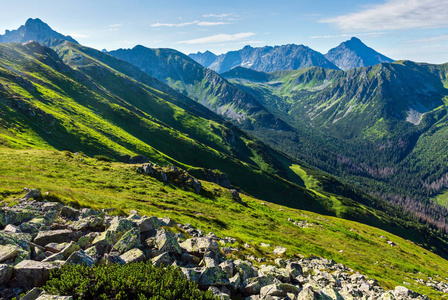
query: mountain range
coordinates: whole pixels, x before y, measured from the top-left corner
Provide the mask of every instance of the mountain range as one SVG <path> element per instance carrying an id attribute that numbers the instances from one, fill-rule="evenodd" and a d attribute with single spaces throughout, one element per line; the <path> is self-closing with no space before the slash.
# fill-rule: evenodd
<path id="1" fill-rule="evenodd" d="M 393 60 L 377 52 L 363 43 L 358 38 L 353 38 L 328 51 L 328 53 L 324 55 L 305 46 L 292 44 L 273 47 L 269 46 L 254 48 L 247 46 L 240 50 L 236 51 L 231 51 L 217 56 L 209 51 L 203 53 L 189 54 L 189 56 L 202 65 L 219 73 L 224 73 L 238 66 L 248 68 L 259 71 L 268 72 L 288 70 L 295 70 L 314 66 L 329 69 L 339 69 L 346 70 L 361 67 L 367 67 L 375 65 L 379 63 L 393 62 Z"/>
<path id="2" fill-rule="evenodd" d="M 271 233 L 285 217 L 266 218 L 258 213 L 265 210 L 265 201 L 286 207 L 319 213 L 321 220 L 348 219 L 386 230 L 448 258 L 447 225 L 448 210 L 435 202 L 443 203 L 447 186 L 448 158 L 443 154 L 448 147 L 447 81 L 448 65 L 421 64 L 407 61 L 381 62 L 386 59 L 354 38 L 327 53 L 335 62 L 305 46 L 290 45 L 258 48 L 246 47 L 219 61 L 217 72 L 198 63 L 195 59 L 212 65 L 219 60 L 211 53 L 194 59 L 173 49 L 152 49 L 141 46 L 105 52 L 86 47 L 55 31 L 38 19 L 30 19 L 20 28 L 1 36 L 0 53 L 0 140 L 2 155 L 37 155 L 41 164 L 50 162 L 52 166 L 65 164 L 58 151 L 71 163 L 96 173 L 85 182 L 94 182 L 121 195 L 126 192 L 127 201 L 144 205 L 148 193 L 159 198 L 154 207 L 178 217 L 196 219 L 231 233 L 233 224 L 225 224 L 213 214 L 194 211 L 194 206 L 207 205 L 213 207 L 222 187 L 214 185 L 199 196 L 177 191 L 174 199 L 165 196 L 177 188 L 168 184 L 153 191 L 154 179 L 141 182 L 146 188 L 134 183 L 115 184 L 112 180 L 105 181 L 98 175 L 118 167 L 127 178 L 131 169 L 122 163 L 140 159 L 183 169 L 200 180 L 220 183 L 219 178 L 228 178 L 225 189 L 233 188 L 248 198 L 257 197 L 261 204 L 236 206 L 233 202 L 227 207 L 219 202 L 226 214 L 246 212 L 256 225 Z M 361 245 L 370 241 L 344 225 L 326 226 L 315 229 L 341 233 L 349 239 L 354 236 Z M 110 165 L 97 165 L 82 155 L 109 161 Z M 20 177 L 27 172 L 20 172 L 6 184 L 23 184 Z M 70 189 L 57 188 L 67 198 L 72 197 Z M 372 273 L 382 274 L 385 268 L 374 265 Z M 57 181 L 65 170 L 47 176 Z M 328 246 L 322 253 L 343 253 Z M 370 268 L 357 261 L 356 268 Z M 25 39 L 11 42 L 4 37 Z M 187 197 L 192 209 L 186 209 Z M 400 264 L 397 268 L 412 271 Z M 315 61 L 327 67 L 314 66 Z M 241 227 L 250 230 L 251 223 Z M 283 214 L 281 207 L 274 214 Z M 103 205 L 101 198 L 95 205 Z M 308 242 L 314 245 L 312 235 Z M 240 67 L 244 63 L 252 68 Z M 13 193 L 0 191 L 0 195 Z"/>

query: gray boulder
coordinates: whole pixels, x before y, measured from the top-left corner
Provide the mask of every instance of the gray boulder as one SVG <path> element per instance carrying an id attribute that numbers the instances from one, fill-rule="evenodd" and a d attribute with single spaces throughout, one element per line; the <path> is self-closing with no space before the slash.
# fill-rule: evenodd
<path id="1" fill-rule="evenodd" d="M 23 233 L 16 233 L 0 231 L 0 245 L 5 246 L 18 246 L 18 252 L 15 256 L 14 264 L 24 260 L 30 259 L 31 254 L 31 250 L 29 244 L 32 238 L 31 235 Z"/>
<path id="2" fill-rule="evenodd" d="M 41 262 L 30 260 L 23 260 L 13 268 L 13 275 L 15 278 L 15 283 L 19 286 L 25 288 L 37 287 L 41 286 L 45 283 L 49 276 L 51 270 L 57 268 L 57 265 L 45 262 Z"/>
<path id="3" fill-rule="evenodd" d="M 50 243 L 56 243 L 71 242 L 74 236 L 72 231 L 67 229 L 63 229 L 61 230 L 54 230 L 40 231 L 36 237 L 34 239 L 34 243 L 43 246 Z"/>
<path id="4" fill-rule="evenodd" d="M 21 249 L 19 246 L 15 245 L 0 245 L 0 263 L 12 260 L 20 253 Z"/>
<path id="5" fill-rule="evenodd" d="M 186 277 L 190 280 L 195 282 L 198 283 L 202 273 L 202 269 L 200 268 L 187 268 L 181 267 L 181 270 Z"/>
<path id="6" fill-rule="evenodd" d="M 155 257 L 151 260 L 154 266 L 158 267 L 163 266 L 167 266 L 172 264 L 173 262 L 173 260 L 167 251 Z"/>
<path id="7" fill-rule="evenodd" d="M 240 273 L 241 279 L 243 281 L 244 281 L 249 278 L 256 277 L 258 274 L 257 270 L 256 270 L 253 268 L 251 263 L 247 261 L 235 260 L 234 263 L 234 265 L 238 273 Z"/>
<path id="8" fill-rule="evenodd" d="M 73 264 L 89 266 L 89 267 L 94 265 L 95 263 L 94 259 L 82 250 L 80 250 L 75 252 L 74 252 L 69 256 L 64 264 Z"/>
<path id="9" fill-rule="evenodd" d="M 163 228 L 157 232 L 156 239 L 156 245 L 158 250 L 160 251 L 167 252 L 180 255 L 182 252 L 181 248 L 178 243 L 177 240 L 172 232 L 167 231 Z"/>
<path id="10" fill-rule="evenodd" d="M 157 217 L 148 217 L 144 216 L 136 222 L 138 227 L 139 228 L 141 233 L 147 232 L 149 231 L 156 230 L 161 226 L 160 223 L 160 222 Z"/>
<path id="11" fill-rule="evenodd" d="M 253 295 L 261 293 L 260 292 L 262 287 L 269 285 L 276 284 L 281 284 L 281 281 L 277 279 L 271 275 L 266 275 L 268 276 L 256 277 L 248 278 L 244 283 L 243 289 L 242 290 L 243 294 L 249 295 Z"/>
<path id="12" fill-rule="evenodd" d="M 13 266 L 9 264 L 0 264 L 0 286 L 4 284 L 8 281 L 11 276 L 13 268 Z"/>
<path id="13" fill-rule="evenodd" d="M 297 300 L 316 300 L 321 299 L 311 286 L 306 286 L 308 287 L 304 287 L 299 293 L 297 297 Z"/>
<path id="14" fill-rule="evenodd" d="M 216 286 L 229 285 L 230 283 L 227 273 L 222 270 L 221 268 L 217 267 L 208 267 L 206 268 L 205 268 L 198 282 L 199 286 Z"/>
<path id="15" fill-rule="evenodd" d="M 190 253 L 204 254 L 205 253 L 209 251 L 218 252 L 219 252 L 219 246 L 214 239 L 205 237 L 200 237 L 198 238 L 194 238 L 188 239 L 181 243 L 180 246 L 186 251 Z"/>
<path id="16" fill-rule="evenodd" d="M 126 262 L 126 263 L 130 263 L 144 261 L 146 260 L 146 258 L 142 250 L 138 249 L 131 249 L 120 256 L 120 258 Z"/>
<path id="17" fill-rule="evenodd" d="M 276 278 L 280 280 L 282 282 L 289 283 L 291 282 L 290 273 L 286 268 L 276 268 L 278 267 L 271 265 L 267 265 L 269 266 L 263 266 L 259 269 L 258 274 L 261 278 L 261 276 L 271 275 Z"/>
<path id="18" fill-rule="evenodd" d="M 139 248 L 143 245 L 141 245 L 140 234 L 140 230 L 137 228 L 132 228 L 123 235 L 120 239 L 113 247 L 111 251 L 112 252 L 117 252 L 120 254 L 122 254 L 134 248 Z"/>
<path id="19" fill-rule="evenodd" d="M 121 219 L 115 218 L 111 223 L 108 229 L 97 236 L 96 236 L 91 245 L 95 245 L 101 253 L 105 252 L 118 242 L 121 237 L 133 227 L 133 223 L 127 219 Z"/>
<path id="20" fill-rule="evenodd" d="M 63 206 L 61 209 L 60 214 L 62 217 L 74 220 L 75 219 L 80 215 L 80 212 L 77 210 L 68 206 Z"/>

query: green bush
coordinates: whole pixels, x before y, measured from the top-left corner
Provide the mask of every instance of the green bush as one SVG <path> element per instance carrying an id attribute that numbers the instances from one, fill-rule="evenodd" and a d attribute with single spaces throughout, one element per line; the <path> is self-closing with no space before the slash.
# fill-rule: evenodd
<path id="1" fill-rule="evenodd" d="M 60 269 L 52 271 L 49 279 L 44 287 L 43 287 L 48 293 L 71 296 L 75 299 L 137 299 L 141 300 L 146 299 L 216 299 L 211 291 L 206 292 L 199 290 L 197 284 L 188 280 L 183 274 L 180 269 L 169 266 L 165 268 L 158 268 L 153 266 L 150 261 L 145 263 L 135 263 L 123 265 L 109 265 L 105 266 L 89 267 L 78 265 L 64 265 Z"/>
<path id="2" fill-rule="evenodd" d="M 95 155 L 94 158 L 100 161 L 111 162 L 112 162 L 112 159 L 104 155 Z"/>

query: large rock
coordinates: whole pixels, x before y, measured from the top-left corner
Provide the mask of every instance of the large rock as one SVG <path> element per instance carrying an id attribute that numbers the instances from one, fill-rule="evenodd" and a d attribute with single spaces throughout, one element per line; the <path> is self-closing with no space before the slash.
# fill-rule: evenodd
<path id="1" fill-rule="evenodd" d="M 94 265 L 95 263 L 94 259 L 82 250 L 78 250 L 80 251 L 73 252 L 68 258 L 65 263 L 66 264 L 73 264 L 89 266 L 89 267 Z"/>
<path id="2" fill-rule="evenodd" d="M 29 259 L 31 255 L 31 250 L 29 244 L 32 238 L 31 235 L 23 233 L 17 233 L 0 231 L 0 245 L 4 246 L 11 247 L 17 246 L 18 253 L 15 254 L 15 258 L 14 263 L 19 263 L 20 261 Z"/>
<path id="3" fill-rule="evenodd" d="M 103 253 L 110 249 L 114 245 L 116 244 L 121 237 L 133 227 L 133 223 L 127 219 L 121 219 L 115 218 L 111 223 L 111 224 L 107 230 L 103 232 L 99 235 L 93 240 L 92 245 L 94 245 L 98 248 L 101 253 Z"/>
<path id="4" fill-rule="evenodd" d="M 186 264 L 186 265 L 190 264 L 191 265 L 195 265 L 195 266 L 199 265 L 199 264 L 201 260 L 200 258 L 194 255 L 187 253 L 182 253 L 181 258 L 182 263 Z"/>
<path id="5" fill-rule="evenodd" d="M 42 199 L 42 195 L 40 191 L 37 189 L 33 189 L 25 188 L 23 189 L 27 192 L 23 198 L 25 200 L 33 199 L 37 200 L 41 200 Z"/>
<path id="6" fill-rule="evenodd" d="M 199 282 L 202 273 L 202 269 L 200 268 L 187 268 L 181 267 L 181 270 L 183 273 L 188 279 L 197 283 Z"/>
<path id="7" fill-rule="evenodd" d="M 21 249 L 19 246 L 13 245 L 0 245 L 0 263 L 14 259 L 19 253 L 20 253 Z"/>
<path id="8" fill-rule="evenodd" d="M 227 273 L 222 270 L 221 268 L 217 267 L 213 267 L 209 268 L 205 268 L 201 276 L 198 284 L 201 286 L 216 286 L 229 285 L 230 283 Z"/>
<path id="9" fill-rule="evenodd" d="M 102 214 L 98 215 L 92 215 L 81 218 L 77 221 L 72 224 L 71 227 L 74 230 L 80 231 L 93 230 L 103 230 L 104 228 L 104 216 L 105 215 Z"/>
<path id="10" fill-rule="evenodd" d="M 0 286 L 4 284 L 8 281 L 11 276 L 13 268 L 13 266 L 9 264 L 0 264 Z"/>
<path id="11" fill-rule="evenodd" d="M 64 206 L 61 208 L 60 215 L 63 217 L 74 220 L 75 219 L 80 215 L 80 212 L 77 210 L 68 206 Z"/>
<path id="12" fill-rule="evenodd" d="M 227 260 L 218 265 L 220 266 L 219 267 L 228 274 L 229 278 L 233 277 L 234 275 L 234 265 L 232 261 L 228 260 Z"/>
<path id="13" fill-rule="evenodd" d="M 143 261 L 147 259 L 146 258 L 142 250 L 138 249 L 131 249 L 120 256 L 120 258 L 124 260 L 126 263 L 130 263 Z"/>
<path id="14" fill-rule="evenodd" d="M 41 286 L 45 283 L 49 276 L 51 270 L 57 268 L 57 266 L 50 263 L 34 261 L 32 260 L 24 260 L 15 266 L 13 271 L 13 275 L 15 278 L 15 283 L 19 286 L 25 288 L 37 287 Z"/>
<path id="15" fill-rule="evenodd" d="M 277 284 L 281 284 L 281 281 L 277 279 L 271 275 L 267 275 L 267 276 L 260 277 L 256 277 L 248 278 L 244 283 L 243 290 L 242 290 L 244 294 L 248 295 L 252 295 L 259 294 L 261 290 L 261 288 L 268 285 Z"/>
<path id="16" fill-rule="evenodd" d="M 271 265 L 267 265 L 269 266 L 263 266 L 259 269 L 258 274 L 261 278 L 261 276 L 271 275 L 276 278 L 283 282 L 287 283 L 291 283 L 290 272 L 285 268 L 276 268 L 278 267 Z"/>
<path id="17" fill-rule="evenodd" d="M 30 220 L 37 217 L 43 216 L 43 214 L 42 213 L 31 209 L 12 207 L 13 208 L 0 208 L 0 224 L 2 227 L 7 225 L 9 224 L 16 225 L 20 225 L 20 224 Z"/>
<path id="18" fill-rule="evenodd" d="M 297 297 L 297 300 L 316 300 L 320 299 L 319 295 L 317 294 L 311 286 L 307 286 L 300 291 Z"/>
<path id="19" fill-rule="evenodd" d="M 140 219 L 136 221 L 137 225 L 140 230 L 141 233 L 150 231 L 155 230 L 156 230 L 160 227 L 160 223 L 157 217 L 149 217 L 145 216 Z"/>
<path id="20" fill-rule="evenodd" d="M 143 245 L 141 245 L 140 234 L 140 230 L 137 228 L 132 228 L 123 235 L 120 239 L 113 247 L 111 251 L 112 252 L 117 252 L 121 254 L 134 248 L 139 248 Z"/>
<path id="21" fill-rule="evenodd" d="M 251 263 L 247 261 L 236 260 L 235 262 L 234 260 L 234 265 L 238 273 L 240 273 L 241 279 L 243 281 L 244 281 L 249 278 L 256 277 L 258 274 L 257 270 L 256 270 L 253 268 Z"/>
<path id="22" fill-rule="evenodd" d="M 186 251 L 190 253 L 204 254 L 205 253 L 209 251 L 218 252 L 219 252 L 219 246 L 214 239 L 205 237 L 200 237 L 198 238 L 194 238 L 188 239 L 181 243 L 180 246 Z"/>
<path id="23" fill-rule="evenodd" d="M 162 251 L 180 255 L 182 252 L 181 248 L 178 243 L 177 240 L 172 232 L 166 231 L 163 227 L 162 229 L 158 231 L 156 236 L 156 240 L 157 250 Z"/>
<path id="24" fill-rule="evenodd" d="M 80 250 L 80 247 L 73 241 L 65 245 L 65 247 L 58 253 L 56 253 L 51 256 L 50 256 L 43 260 L 44 262 L 48 262 L 60 260 L 66 260 L 70 255 L 76 251 Z"/>
<path id="25" fill-rule="evenodd" d="M 155 257 L 151 260 L 154 266 L 158 267 L 171 265 L 173 262 L 173 260 L 167 251 Z"/>
<path id="26" fill-rule="evenodd" d="M 272 296 L 285 297 L 287 294 L 287 292 L 281 289 L 280 284 L 270 284 L 272 285 L 268 285 L 261 288 L 260 292 L 260 296 L 263 298 L 267 296 Z"/>
<path id="27" fill-rule="evenodd" d="M 62 229 L 60 230 L 54 230 L 40 231 L 36 237 L 34 239 L 34 243 L 43 246 L 50 243 L 58 243 L 71 242 L 74 236 L 72 231 L 67 229 Z"/>

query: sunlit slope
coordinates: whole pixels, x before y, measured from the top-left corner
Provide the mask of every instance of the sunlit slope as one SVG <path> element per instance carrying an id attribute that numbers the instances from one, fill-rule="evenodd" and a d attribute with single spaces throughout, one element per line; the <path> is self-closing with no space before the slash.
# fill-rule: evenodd
<path id="1" fill-rule="evenodd" d="M 286 207 L 259 200 L 242 194 L 243 205 L 234 200 L 228 190 L 214 184 L 203 181 L 204 193 L 199 195 L 159 181 L 146 175 L 136 173 L 137 165 L 128 165 L 121 163 L 110 163 L 76 154 L 51 150 L 20 150 L 0 148 L 0 200 L 14 201 L 13 197 L 23 196 L 23 187 L 38 188 L 44 193 L 49 192 L 45 197 L 50 200 L 58 199 L 74 206 L 82 205 L 98 209 L 115 207 L 119 213 L 135 209 L 143 215 L 167 216 L 180 223 L 188 223 L 207 232 L 211 231 L 221 237 L 235 237 L 237 242 L 228 246 L 239 248 L 235 255 L 252 255 L 272 260 L 277 257 L 272 254 L 275 246 L 287 247 L 287 256 L 302 255 L 316 255 L 335 260 L 378 280 L 382 286 L 389 288 L 409 282 L 408 288 L 427 295 L 434 299 L 443 299 L 445 295 L 424 284 L 418 283 L 418 278 L 428 282 L 428 276 L 440 280 L 448 276 L 448 265 L 447 261 L 411 242 L 379 229 L 355 222 Z M 269 247 L 261 247 L 261 243 L 269 244 Z M 394 242 L 395 246 L 388 245 L 388 241 Z M 249 243 L 250 248 L 244 248 L 245 243 Z M 293 222 L 303 225 L 297 227 Z"/>
<path id="2" fill-rule="evenodd" d="M 81 151 L 90 156 L 103 155 L 122 162 L 126 155 L 144 155 L 157 164 L 176 164 L 201 179 L 204 175 L 203 169 L 216 169 L 227 174 L 233 185 L 245 192 L 263 200 L 292 207 L 355 220 L 385 229 L 445 253 L 446 244 L 395 209 L 382 201 L 375 199 L 320 172 L 307 168 L 319 182 L 313 186 L 307 186 L 308 175 L 297 171 L 306 167 L 244 133 L 230 124 L 209 118 L 214 113 L 196 109 L 188 110 L 188 99 L 175 98 L 176 93 L 154 79 L 142 73 L 131 77 L 127 75 L 133 67 L 124 62 L 92 49 L 66 42 L 55 46 L 57 52 L 36 43 L 30 43 L 26 45 L 8 44 L 1 45 L 0 78 L 1 120 L 2 124 L 1 137 L 2 144 L 11 148 L 27 148 Z M 168 92 L 162 92 L 153 87 L 159 85 Z M 179 100 L 186 109 L 175 105 Z"/>

